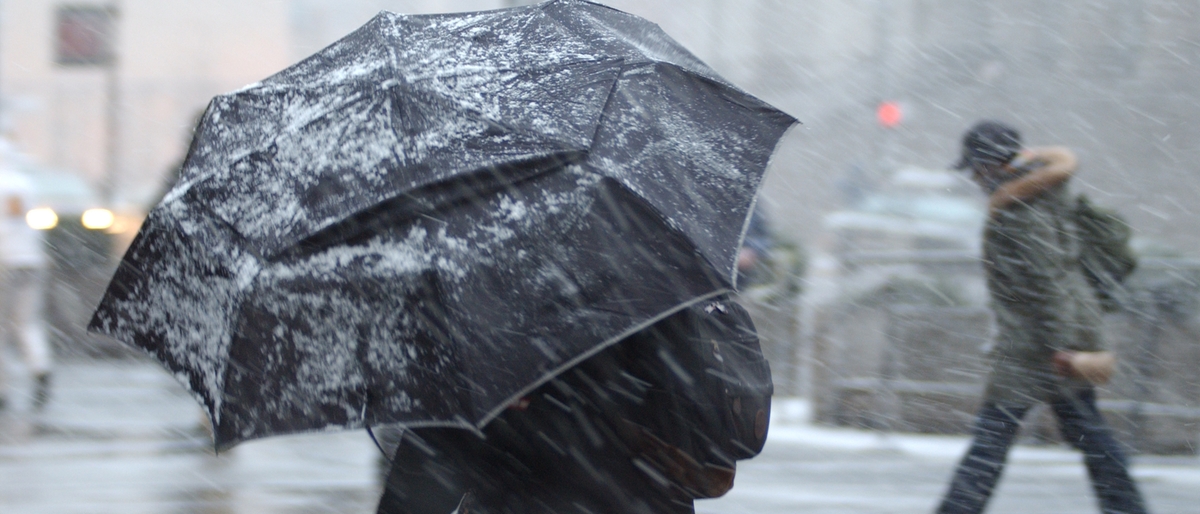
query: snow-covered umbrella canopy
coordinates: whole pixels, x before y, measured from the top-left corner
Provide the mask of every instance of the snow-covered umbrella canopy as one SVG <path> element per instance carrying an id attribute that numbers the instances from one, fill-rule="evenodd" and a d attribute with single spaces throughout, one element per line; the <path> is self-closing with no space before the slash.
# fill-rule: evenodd
<path id="1" fill-rule="evenodd" d="M 728 84 L 648 21 L 603 6 L 576 0 L 560 0 L 536 6 L 475 13 L 422 16 L 381 14 L 339 42 L 268 79 L 213 100 L 196 133 L 178 184 L 149 215 L 97 310 L 91 328 L 151 352 L 190 386 L 211 413 L 218 448 L 265 435 L 378 424 L 481 427 L 511 400 L 601 349 L 689 305 L 733 288 L 735 255 L 748 214 L 776 141 L 796 120 Z"/>

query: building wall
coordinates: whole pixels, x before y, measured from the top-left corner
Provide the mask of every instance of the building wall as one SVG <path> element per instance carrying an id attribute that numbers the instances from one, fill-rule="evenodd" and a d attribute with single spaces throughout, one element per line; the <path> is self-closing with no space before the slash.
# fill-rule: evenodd
<path id="1" fill-rule="evenodd" d="M 1190 253 L 1200 253 L 1200 217 L 1190 201 L 1200 189 L 1196 164 L 1200 147 L 1199 65 L 1200 4 L 1190 0 L 1072 0 L 1067 2 L 951 0 L 601 0 L 654 21 L 734 83 L 790 112 L 804 123 L 781 145 L 764 193 L 776 227 L 792 237 L 815 245 L 823 213 L 842 207 L 859 192 L 880 186 L 884 177 L 897 166 L 943 167 L 955 158 L 960 133 L 979 117 L 996 117 L 1015 123 L 1032 143 L 1068 144 L 1079 152 L 1083 166 L 1076 186 L 1126 214 L 1141 234 L 1165 240 Z M 326 46 L 384 9 L 412 13 L 490 9 L 530 2 L 523 0 L 121 0 L 121 193 L 130 204 L 153 198 L 162 176 L 180 159 L 193 117 L 213 95 L 256 81 Z M 100 72 L 58 69 L 50 63 L 53 0 L 0 0 L 0 90 L 8 108 L 7 132 L 43 162 L 76 171 L 98 182 L 104 175 L 104 81 Z M 884 130 L 875 123 L 874 108 L 884 98 L 902 102 L 905 120 L 897 129 Z"/>
<path id="2" fill-rule="evenodd" d="M 207 0 L 201 3 L 181 0 L 119 0 L 118 5 L 117 72 L 118 138 L 116 196 L 117 206 L 137 208 L 156 197 L 165 174 L 180 160 L 194 119 L 212 96 L 260 79 L 288 65 L 286 0 Z M 25 151 L 46 165 L 75 171 L 99 186 L 107 180 L 106 79 L 105 70 L 67 68 L 54 64 L 54 28 L 56 7 L 67 2 L 51 0 L 11 0 L 0 3 L 0 90 L 6 102 L 5 132 Z"/>
<path id="3" fill-rule="evenodd" d="M 1200 88 L 1200 44 L 1200 4 L 1187 0 L 1114 0 L 1051 2 L 1020 0 L 999 3 L 982 0 L 757 0 L 747 1 L 709 0 L 611 0 L 604 2 L 651 19 L 735 83 L 796 116 L 803 124 L 782 143 L 763 193 L 777 228 L 792 238 L 820 245 L 822 215 L 843 206 L 859 191 L 881 187 L 890 172 L 901 166 L 944 167 L 957 158 L 960 134 L 979 118 L 999 118 L 1019 127 L 1030 144 L 1066 144 L 1080 153 L 1081 168 L 1074 188 L 1123 213 L 1143 237 L 1157 239 L 1193 255 L 1200 252 L 1200 211 L 1189 200 L 1200 192 Z M 906 114 L 901 126 L 887 131 L 876 124 L 874 110 L 881 100 L 900 101 Z"/>
<path id="4" fill-rule="evenodd" d="M 979 118 L 998 118 L 1016 124 L 1030 144 L 1066 144 L 1080 153 L 1081 167 L 1074 188 L 1123 213 L 1142 236 L 1163 241 L 1193 255 L 1200 252 L 1200 213 L 1189 200 L 1200 190 L 1200 131 L 1195 130 L 1200 116 L 1199 62 L 1200 4 L 1187 0 L 1115 0 L 1056 2 L 1022 0 L 1000 3 L 977 0 L 869 0 L 792 2 L 783 0 L 725 3 L 758 14 L 752 22 L 712 21 L 741 28 L 724 30 L 716 45 L 693 40 L 697 53 L 743 87 L 791 113 L 805 123 L 782 144 L 764 192 L 778 227 L 793 237 L 817 245 L 823 214 L 843 205 L 853 191 L 880 187 L 893 169 L 907 165 L 934 168 L 946 166 L 957 157 L 960 134 Z M 663 0 L 647 15 L 684 41 L 693 34 L 674 24 L 668 11 L 682 17 L 684 1 Z M 884 130 L 875 122 L 874 109 L 884 99 L 902 102 L 905 120 L 897 129 Z M 748 55 L 723 47 L 754 48 Z M 705 26 L 699 19 L 680 25 Z"/>
<path id="5" fill-rule="evenodd" d="M 495 9 L 528 2 L 509 0 L 344 0 L 340 1 L 320 0 L 290 0 L 289 5 L 289 21 L 292 31 L 290 45 L 291 61 L 297 61 L 316 52 L 357 28 L 381 11 L 385 10 L 403 14 L 428 14 L 446 12 L 462 12 Z"/>

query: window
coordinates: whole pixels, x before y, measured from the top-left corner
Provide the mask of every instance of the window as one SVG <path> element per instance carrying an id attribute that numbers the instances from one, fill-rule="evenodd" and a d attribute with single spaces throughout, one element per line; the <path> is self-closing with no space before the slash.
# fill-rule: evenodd
<path id="1" fill-rule="evenodd" d="M 65 5 L 58 8 L 56 19 L 56 62 L 61 65 L 70 66 L 107 66 L 113 62 L 114 54 L 116 9 L 108 6 L 94 5 Z"/>

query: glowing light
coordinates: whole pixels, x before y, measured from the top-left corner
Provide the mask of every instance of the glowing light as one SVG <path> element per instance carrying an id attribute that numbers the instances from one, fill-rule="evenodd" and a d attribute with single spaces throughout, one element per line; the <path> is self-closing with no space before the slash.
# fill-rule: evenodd
<path id="1" fill-rule="evenodd" d="M 27 212 L 25 216 L 26 223 L 32 228 L 38 230 L 48 230 L 54 228 L 58 222 L 58 216 L 51 208 L 45 207 L 33 209 Z"/>
<path id="2" fill-rule="evenodd" d="M 95 230 L 103 230 L 112 227 L 115 221 L 115 217 L 113 213 L 107 209 L 97 208 L 85 210 L 81 217 L 81 223 L 85 228 Z"/>
<path id="3" fill-rule="evenodd" d="M 877 109 L 877 118 L 879 123 L 886 128 L 893 128 L 900 124 L 903 118 L 903 111 L 899 103 L 890 101 L 880 103 Z"/>

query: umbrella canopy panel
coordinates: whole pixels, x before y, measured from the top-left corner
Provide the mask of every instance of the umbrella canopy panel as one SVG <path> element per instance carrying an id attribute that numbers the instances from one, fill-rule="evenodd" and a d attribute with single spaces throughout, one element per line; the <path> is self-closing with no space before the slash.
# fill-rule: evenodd
<path id="1" fill-rule="evenodd" d="M 561 0 L 530 7 L 455 15 L 406 16 L 384 13 L 348 37 L 273 77 L 213 100 L 196 134 L 178 184 L 151 213 L 121 264 L 91 328 L 144 348 L 181 376 L 210 410 L 219 446 L 272 434 L 386 423 L 480 427 L 514 398 L 582 359 L 679 309 L 732 288 L 734 254 L 773 146 L 795 120 L 726 83 L 655 26 L 631 15 L 579 0 Z"/>

